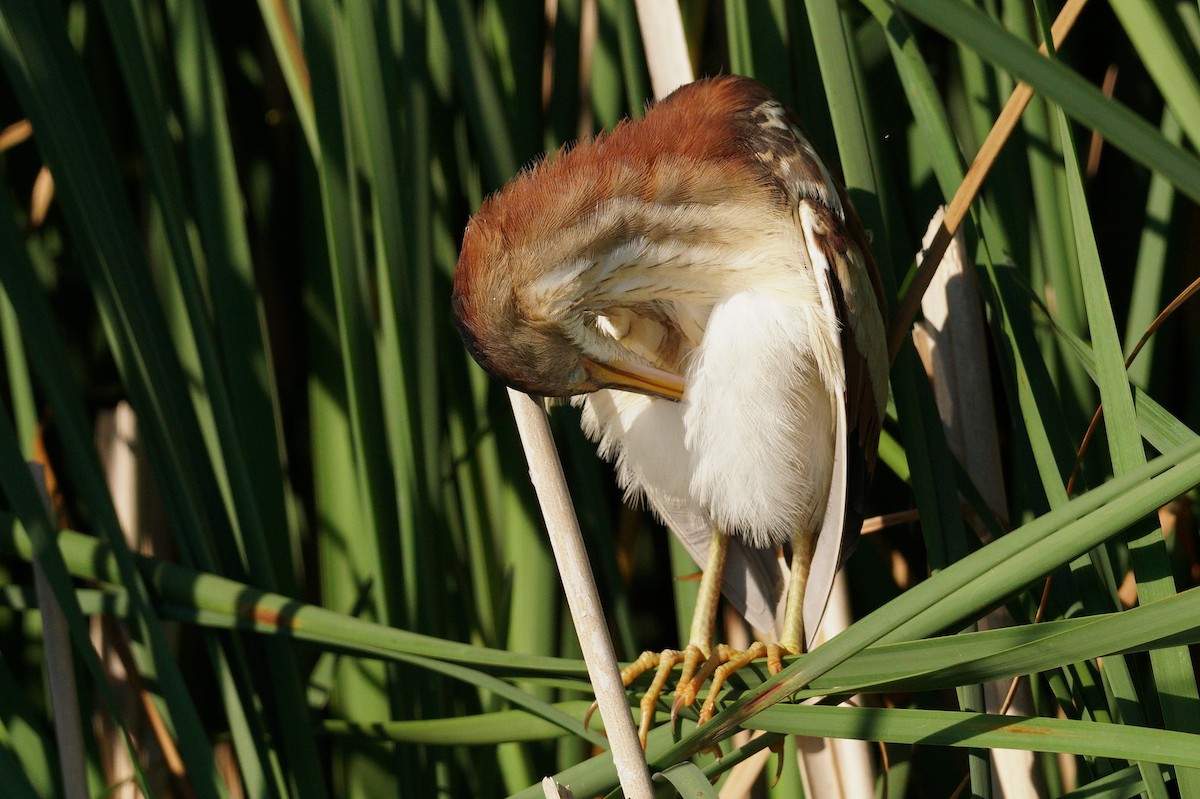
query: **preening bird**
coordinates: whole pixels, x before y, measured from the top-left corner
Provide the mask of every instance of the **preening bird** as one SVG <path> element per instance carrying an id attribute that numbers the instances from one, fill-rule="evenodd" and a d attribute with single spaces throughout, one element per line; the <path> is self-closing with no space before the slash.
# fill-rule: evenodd
<path id="1" fill-rule="evenodd" d="M 776 671 L 781 653 L 797 653 L 818 628 L 837 570 L 859 533 L 887 392 L 888 365 L 880 286 L 869 243 L 841 184 L 832 177 L 793 115 L 756 80 L 727 75 L 686 85 L 652 107 L 641 121 L 630 121 L 524 171 L 484 203 L 466 230 L 454 279 L 453 312 L 467 348 L 484 369 L 510 385 L 536 395 L 577 397 L 584 430 L 615 465 L 619 482 L 630 496 L 643 497 L 705 569 L 690 640 L 683 652 L 647 653 L 623 673 L 627 683 L 650 667 L 658 670 L 641 708 L 643 744 L 658 696 L 675 664 L 684 663 L 675 705 L 691 702 L 699 685 L 716 671 L 702 720 L 728 671 L 765 654 Z M 779 635 L 779 642 L 738 652 L 711 642 L 721 589 L 756 629 Z M 791 545 L 790 578 L 777 559 L 783 545 Z"/>

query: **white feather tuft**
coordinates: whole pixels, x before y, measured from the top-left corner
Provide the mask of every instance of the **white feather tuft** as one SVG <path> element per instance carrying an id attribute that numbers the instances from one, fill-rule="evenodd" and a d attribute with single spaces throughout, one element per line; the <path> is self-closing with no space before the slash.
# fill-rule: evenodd
<path id="1" fill-rule="evenodd" d="M 831 336 L 836 347 L 837 328 L 817 306 L 796 306 L 770 295 L 749 291 L 733 295 L 714 306 L 705 334 L 687 374 L 683 413 L 687 448 L 692 454 L 691 490 L 724 531 L 744 537 L 754 546 L 764 547 L 788 541 L 795 533 L 815 531 L 823 516 L 833 463 L 835 418 L 831 398 L 841 397 L 841 386 L 828 362 Z"/>
<path id="2" fill-rule="evenodd" d="M 684 447 L 683 404 L 620 391 L 605 390 L 572 399 L 572 403 L 582 408 L 581 421 L 585 434 L 598 443 L 599 454 L 614 463 L 619 485 L 626 491 L 627 500 L 645 499 L 662 522 L 674 532 L 699 567 L 703 566 L 714 529 L 709 513 L 689 494 L 691 457 Z M 751 625 L 760 630 L 774 630 L 781 613 L 789 574 L 771 549 L 756 548 L 736 537 L 731 543 L 722 591 Z"/>
<path id="3" fill-rule="evenodd" d="M 618 483 L 626 494 L 626 500 L 633 503 L 649 496 L 652 504 L 676 508 L 696 504 L 687 496 L 690 477 L 690 457 L 684 446 L 684 433 L 681 404 L 622 391 L 602 390 L 572 400 L 582 406 L 581 425 L 586 435 L 597 443 L 600 456 L 614 463 Z"/>

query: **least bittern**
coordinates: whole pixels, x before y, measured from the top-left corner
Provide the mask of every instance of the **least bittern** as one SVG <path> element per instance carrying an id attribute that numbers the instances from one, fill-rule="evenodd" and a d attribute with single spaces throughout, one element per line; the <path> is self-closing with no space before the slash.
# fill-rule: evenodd
<path id="1" fill-rule="evenodd" d="M 659 696 L 675 664 L 684 663 L 674 707 L 692 703 L 703 680 L 714 677 L 700 720 L 712 715 L 712 701 L 729 672 L 763 655 L 777 672 L 782 653 L 796 653 L 817 630 L 838 568 L 859 534 L 887 391 L 887 357 L 879 280 L 866 236 L 844 190 L 821 160 L 793 115 L 761 83 L 732 75 L 685 85 L 635 120 L 529 168 L 485 202 L 466 230 L 455 277 L 453 309 L 467 348 L 488 373 L 537 396 L 580 396 L 583 428 L 615 466 L 619 482 L 631 496 L 643 496 L 705 569 L 690 640 L 683 652 L 646 653 L 623 673 L 626 684 L 651 667 L 658 671 L 642 703 L 642 744 Z M 790 541 L 790 579 L 778 644 L 756 643 L 742 653 L 712 642 L 720 590 L 759 630 L 773 630 L 785 579 L 776 552 Z"/>

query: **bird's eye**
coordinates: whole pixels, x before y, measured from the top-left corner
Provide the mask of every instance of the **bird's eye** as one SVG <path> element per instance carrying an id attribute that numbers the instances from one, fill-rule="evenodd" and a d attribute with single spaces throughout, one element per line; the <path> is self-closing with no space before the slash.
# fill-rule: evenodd
<path id="1" fill-rule="evenodd" d="M 569 380 L 568 385 L 573 386 L 578 386 L 588 381 L 588 375 L 584 365 L 578 365 L 571 372 L 568 379 Z"/>

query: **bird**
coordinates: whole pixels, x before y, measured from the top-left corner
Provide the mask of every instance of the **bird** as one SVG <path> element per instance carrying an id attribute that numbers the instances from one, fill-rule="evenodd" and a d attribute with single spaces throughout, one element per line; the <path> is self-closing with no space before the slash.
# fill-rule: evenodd
<path id="1" fill-rule="evenodd" d="M 712 678 L 700 721 L 712 716 L 716 694 L 732 671 L 765 654 L 772 674 L 780 671 L 782 655 L 802 652 L 816 634 L 837 572 L 858 537 L 889 387 L 884 298 L 870 240 L 844 188 L 821 158 L 798 119 L 764 85 L 748 77 L 724 75 L 688 83 L 650 107 L 641 120 L 628 120 L 529 166 L 484 202 L 465 228 L 450 303 L 464 346 L 485 371 L 514 388 L 542 397 L 572 397 L 584 431 L 613 466 L 629 501 L 644 501 L 686 546 L 703 572 L 689 642 L 682 650 L 647 651 L 621 673 L 626 685 L 652 669 L 655 677 L 642 699 L 639 732 L 643 745 L 671 670 L 682 662 L 672 717 Z M 721 592 L 765 638 L 742 652 L 712 641 Z M 790 567 L 780 558 L 790 548 Z"/>

